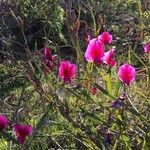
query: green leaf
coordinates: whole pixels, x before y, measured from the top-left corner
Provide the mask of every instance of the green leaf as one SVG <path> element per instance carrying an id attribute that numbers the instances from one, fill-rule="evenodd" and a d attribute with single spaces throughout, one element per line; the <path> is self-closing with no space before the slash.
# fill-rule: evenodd
<path id="1" fill-rule="evenodd" d="M 19 143 L 18 142 L 11 134 L 6 132 L 2 132 L 2 136 L 6 139 L 15 143 Z"/>
<path id="2" fill-rule="evenodd" d="M 122 121 L 122 117 L 119 113 L 119 115 L 117 115 L 117 119 L 119 119 L 122 123 L 123 119 Z"/>
<path id="3" fill-rule="evenodd" d="M 48 107 L 47 111 L 43 114 L 41 118 L 37 124 L 35 129 L 32 135 L 29 140 L 28 145 L 29 146 L 32 142 L 38 132 L 37 131 L 41 129 L 45 123 L 45 121 L 48 116 L 49 111 L 50 111 L 52 103 L 51 105 L 51 102 L 48 106 Z"/>
<path id="4" fill-rule="evenodd" d="M 87 70 L 88 75 L 91 75 L 93 71 L 93 63 L 89 62 L 88 62 L 86 66 L 87 67 L 86 71 Z"/>
<path id="5" fill-rule="evenodd" d="M 0 149 L 2 150 L 6 150 L 8 146 L 7 140 L 6 142 L 4 139 L 0 139 Z"/>
<path id="6" fill-rule="evenodd" d="M 97 116 L 97 115 L 87 111 L 85 110 L 86 109 L 80 108 L 81 109 L 83 113 L 85 113 L 86 116 L 88 116 L 94 120 L 99 122 L 103 122 L 103 120 Z"/>
<path id="7" fill-rule="evenodd" d="M 142 145 L 142 150 L 144 150 L 148 149 L 148 147 L 145 139 L 144 137 L 144 141 Z"/>
<path id="8" fill-rule="evenodd" d="M 89 149 L 94 150 L 99 148 L 88 138 L 83 138 L 83 141 L 82 141 L 85 146 Z"/>
<path id="9" fill-rule="evenodd" d="M 109 94 L 109 92 L 102 87 L 97 84 L 94 85 L 105 95 L 113 99 L 115 99 L 115 97 L 113 97 L 113 96 Z"/>
<path id="10" fill-rule="evenodd" d="M 128 108 L 129 111 L 139 119 L 142 121 L 148 120 L 147 119 L 147 118 L 139 113 L 133 108 Z"/>
<path id="11" fill-rule="evenodd" d="M 129 139 L 126 135 L 122 135 L 123 141 L 128 142 L 129 140 Z"/>
<path id="12" fill-rule="evenodd" d="M 128 150 L 131 150 L 131 145 L 129 137 L 125 135 L 122 135 L 122 138 L 125 143 Z"/>
<path id="13" fill-rule="evenodd" d="M 112 74 L 108 73 L 105 79 L 107 83 L 107 91 L 110 93 L 108 94 L 112 94 L 112 86 L 111 75 Z"/>
<path id="14" fill-rule="evenodd" d="M 120 86 L 120 80 L 118 79 L 115 86 L 114 97 L 117 97 L 119 92 Z"/>
<path id="15" fill-rule="evenodd" d="M 117 148 L 118 140 L 116 140 L 112 150 L 117 150 Z"/>
<path id="16" fill-rule="evenodd" d="M 141 115 L 136 111 L 136 110 L 132 108 L 128 108 L 129 111 L 134 115 L 138 117 Z"/>

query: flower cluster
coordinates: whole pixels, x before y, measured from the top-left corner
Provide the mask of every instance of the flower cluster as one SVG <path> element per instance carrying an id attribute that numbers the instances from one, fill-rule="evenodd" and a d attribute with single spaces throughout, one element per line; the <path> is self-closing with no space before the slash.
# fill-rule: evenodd
<path id="1" fill-rule="evenodd" d="M 110 44 L 111 44 L 112 40 L 112 35 L 107 32 L 104 32 L 96 38 L 94 38 L 90 40 L 85 53 L 85 59 L 89 62 L 95 63 L 96 64 L 100 64 L 104 63 L 110 66 L 111 67 L 116 66 L 117 63 L 116 62 L 113 58 L 115 53 L 115 49 L 110 49 L 109 51 L 105 52 L 105 45 Z"/>
<path id="2" fill-rule="evenodd" d="M 16 136 L 17 140 L 20 144 L 23 144 L 25 141 L 26 137 L 32 134 L 32 130 L 33 130 L 31 125 L 16 124 L 13 125 L 13 130 Z M 6 116 L 2 115 L 0 115 L 0 131 L 4 131 L 8 126 L 9 125 L 9 121 Z"/>
<path id="3" fill-rule="evenodd" d="M 113 38 L 111 34 L 108 32 L 103 32 L 103 33 L 99 35 L 99 36 L 92 39 L 91 38 L 91 37 L 88 38 L 88 42 L 87 49 L 86 49 L 84 57 L 85 57 L 86 61 L 97 65 L 101 64 L 105 64 L 108 65 L 109 69 L 113 67 L 117 66 L 117 62 L 114 58 L 115 54 L 115 49 L 110 49 L 106 51 L 106 49 L 107 45 L 112 43 Z M 59 77 L 65 84 L 70 83 L 75 79 L 77 72 L 77 66 L 69 61 L 65 60 L 64 60 L 60 62 L 58 70 L 58 75 Z M 125 63 L 120 66 L 118 70 L 118 77 L 124 86 L 125 85 L 129 86 L 135 81 L 136 77 L 136 71 L 135 67 L 129 64 Z M 33 129 L 31 125 L 19 124 L 13 124 L 12 128 L 17 140 L 20 144 L 24 144 L 25 141 L 27 137 L 32 135 Z M 50 48 L 46 47 L 44 49 L 44 63 L 46 67 L 46 72 L 48 72 L 53 69 L 57 57 L 56 55 L 52 55 L 51 50 Z M 8 126 L 9 126 L 10 122 L 5 115 L 0 115 L 0 131 L 5 131 Z M 111 106 L 118 109 L 122 106 L 123 106 L 124 102 L 122 99 L 120 99 L 112 101 Z M 144 48 L 144 52 L 146 53 L 150 53 L 150 43 L 148 43 L 143 46 Z M 93 95 L 97 95 L 97 90 L 96 86 L 91 87 L 91 92 Z"/>
<path id="4" fill-rule="evenodd" d="M 105 52 L 105 45 L 110 44 L 112 43 L 112 39 L 113 39 L 112 35 L 110 33 L 105 31 L 100 35 L 97 38 L 89 39 L 88 45 L 85 54 L 85 59 L 89 62 L 97 64 L 102 64 L 102 63 L 106 64 L 110 67 L 113 67 L 117 65 L 117 63 L 115 59 L 114 61 L 115 49 L 110 49 L 109 51 Z M 65 82 L 63 83 L 71 83 L 72 80 L 76 77 L 77 67 L 76 65 L 68 61 L 61 61 L 59 67 L 59 74 L 58 72 L 60 79 L 61 79 Z M 121 66 L 120 67 L 118 73 L 119 79 L 125 84 L 129 85 L 135 80 L 136 72 L 134 67 L 129 64 L 125 64 Z M 45 65 L 46 65 L 48 69 L 52 70 L 56 56 L 51 54 L 51 49 L 47 47 L 45 47 L 44 51 Z M 147 43 L 144 48 L 147 53 L 149 50 L 149 46 Z M 93 92 L 92 93 L 96 94 L 95 89 L 91 91 Z"/>

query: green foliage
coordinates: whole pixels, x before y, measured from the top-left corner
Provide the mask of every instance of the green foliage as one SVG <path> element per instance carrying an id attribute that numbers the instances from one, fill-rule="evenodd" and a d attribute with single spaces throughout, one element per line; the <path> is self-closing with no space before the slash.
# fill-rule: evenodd
<path id="1" fill-rule="evenodd" d="M 60 5 L 59 0 L 54 0 L 56 1 L 50 0 L 19 0 L 18 3 L 18 4 L 20 11 L 21 16 L 25 17 L 28 21 L 36 20 L 40 20 L 44 22 L 47 27 L 46 31 L 47 31 L 46 33 L 48 37 L 50 33 L 52 36 L 52 32 L 54 35 L 55 33 L 59 34 L 60 38 L 62 38 L 61 32 L 62 26 L 62 25 L 64 18 L 63 16 L 64 12 Z"/>
<path id="2" fill-rule="evenodd" d="M 0 97 L 5 96 L 12 91 L 18 88 L 19 88 L 25 84 L 23 80 L 23 77 L 20 73 L 16 68 L 8 68 L 11 66 L 7 67 L 5 65 L 5 67 L 2 65 L 0 65 Z"/>
<path id="3" fill-rule="evenodd" d="M 30 20 L 34 20 L 39 19 L 46 21 L 49 23 L 50 28 L 55 29 L 61 29 L 63 18 L 63 9 L 60 7 L 59 0 L 54 0 L 56 1 L 50 0 L 35 0 L 37 1 L 31 0 L 19 0 L 18 3 L 21 12 L 20 13 L 25 17 Z M 54 31 L 57 32 L 57 31 L 58 30 Z"/>
<path id="4" fill-rule="evenodd" d="M 25 20 L 31 22 L 38 19 L 46 24 L 43 37 L 44 42 L 48 46 L 52 48 L 52 53 L 57 54 L 58 56 L 53 69 L 47 73 L 43 61 L 43 55 L 40 51 L 36 49 L 38 42 L 33 44 L 35 50 L 33 53 L 26 44 L 23 49 L 28 58 L 25 59 L 15 59 L 11 45 L 17 42 L 22 38 L 29 43 L 24 30 L 19 35 L 14 38 L 11 33 L 7 38 L 2 37 L 2 41 L 8 44 L 5 48 L 9 51 L 9 55 L 3 51 L 6 56 L 11 56 L 6 58 L 0 66 L 0 98 L 1 108 L 0 113 L 4 113 L 9 118 L 11 126 L 16 122 L 24 124 L 31 124 L 34 128 L 32 136 L 28 137 L 23 145 L 19 145 L 10 125 L 6 130 L 0 134 L 0 149 L 30 149 L 44 150 L 49 149 L 94 149 L 92 150 L 103 149 L 113 150 L 122 149 L 140 149 L 147 150 L 150 146 L 149 140 L 150 138 L 150 95 L 149 88 L 150 84 L 149 69 L 149 56 L 142 54 L 143 48 L 139 47 L 143 41 L 148 41 L 150 36 L 147 28 L 149 19 L 149 10 L 143 12 L 141 1 L 123 0 L 104 0 L 100 2 L 93 0 L 77 1 L 69 0 L 65 1 L 66 7 L 62 8 L 59 0 L 18 0 L 19 11 L 20 21 Z M 112 45 L 106 47 L 107 51 L 115 44 L 116 50 L 117 67 L 112 69 L 105 65 L 100 66 L 90 63 L 86 63 L 83 59 L 84 51 L 87 45 L 87 33 L 94 37 L 104 30 L 108 30 L 112 33 L 114 37 Z M 58 77 L 58 70 L 59 62 L 65 58 L 69 58 L 76 63 L 78 67 L 78 71 L 76 79 L 71 84 L 64 84 Z M 136 82 L 131 87 L 123 86 L 118 78 L 117 72 L 119 65 L 126 62 L 128 62 L 136 66 L 137 70 Z M 124 101 L 120 108 L 112 108 L 112 101 L 118 101 Z M 62 31 L 65 45 L 60 45 L 61 43 L 56 35 L 61 37 Z M 96 87 L 97 91 L 95 95 L 91 92 L 91 87 Z M 76 56 L 72 54 L 76 51 Z M 15 18 L 19 17 L 13 14 Z M 21 26 L 26 24 L 17 24 Z"/>
<path id="5" fill-rule="evenodd" d="M 0 141 L 0 146 L 1 150 L 5 150 L 8 145 L 7 141 L 6 141 L 2 139 Z"/>

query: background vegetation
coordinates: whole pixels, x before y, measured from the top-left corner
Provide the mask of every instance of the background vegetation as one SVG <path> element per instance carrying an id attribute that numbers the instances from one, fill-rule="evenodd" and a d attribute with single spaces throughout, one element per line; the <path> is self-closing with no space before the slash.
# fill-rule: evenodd
<path id="1" fill-rule="evenodd" d="M 115 149 L 139 149 L 148 150 L 150 146 L 150 108 L 150 92 L 147 77 L 150 73 L 149 68 L 148 56 L 144 54 L 143 44 L 150 41 L 150 2 L 146 0 L 54 0 L 6 0 L 0 2 L 0 108 L 0 112 L 6 115 L 12 123 L 19 122 L 26 124 L 30 124 L 34 127 L 34 131 L 31 137 L 29 137 L 24 145 L 20 145 L 12 140 L 14 136 L 10 128 L 8 130 L 8 135 L 0 134 L 0 149 L 37 149 L 41 150 L 52 149 Z M 105 66 L 101 68 L 94 66 L 92 70 L 91 64 L 86 64 L 83 57 L 87 46 L 87 35 L 93 37 L 97 36 L 104 31 L 109 31 L 113 36 L 113 42 L 111 46 L 116 49 L 116 59 L 118 63 L 117 67 L 111 71 L 111 77 L 107 74 Z M 117 78 L 117 72 L 119 65 L 127 62 L 135 66 L 138 74 L 137 75 L 136 83 L 131 87 L 126 89 L 129 96 L 135 107 L 127 101 L 120 109 L 115 109 L 111 107 L 111 102 L 115 99 L 121 98 L 124 90 Z M 78 64 L 78 76 L 75 81 L 71 84 L 64 85 L 58 78 L 58 71 L 59 61 L 66 59 Z M 48 74 L 45 74 L 42 63 L 43 59 L 43 48 L 47 46 L 52 49 L 52 53 L 57 55 L 59 59 L 53 71 Z M 90 88 L 96 85 L 98 91 L 98 95 L 92 95 Z"/>

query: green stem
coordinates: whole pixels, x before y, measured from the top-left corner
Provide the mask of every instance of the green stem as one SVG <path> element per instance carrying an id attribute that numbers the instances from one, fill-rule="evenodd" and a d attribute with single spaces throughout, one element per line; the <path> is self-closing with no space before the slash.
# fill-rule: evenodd
<path id="1" fill-rule="evenodd" d="M 139 112 L 135 106 L 130 98 L 128 92 L 127 94 L 127 90 L 124 84 L 123 88 L 125 89 L 123 89 L 126 94 L 127 99 L 135 110 L 139 115 Z"/>
<path id="2" fill-rule="evenodd" d="M 147 87 L 149 90 L 150 84 L 150 53 L 148 53 L 148 62 L 145 68 L 146 68 L 147 78 Z"/>
<path id="3" fill-rule="evenodd" d="M 97 28 L 95 18 L 92 7 L 91 6 L 89 2 L 88 0 L 88 2 L 89 8 L 93 22 L 94 30 L 95 37 L 97 34 Z"/>

